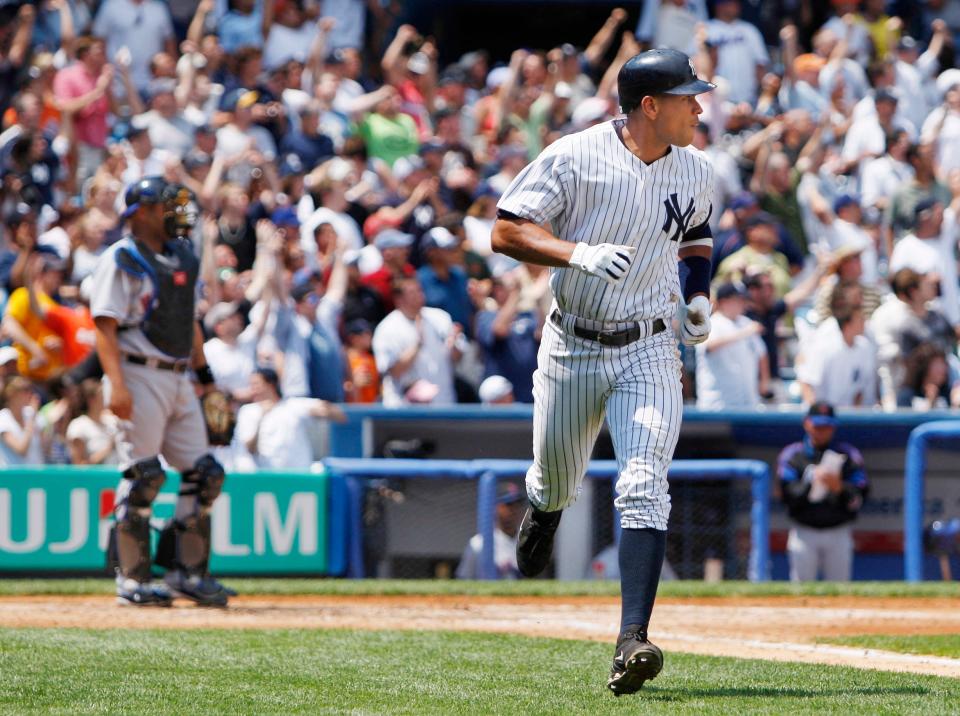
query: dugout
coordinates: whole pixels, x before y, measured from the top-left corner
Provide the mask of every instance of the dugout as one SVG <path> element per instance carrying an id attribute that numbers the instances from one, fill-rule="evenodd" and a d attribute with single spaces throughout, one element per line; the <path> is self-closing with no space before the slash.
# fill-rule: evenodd
<path id="1" fill-rule="evenodd" d="M 390 446 L 415 450 L 415 456 L 437 459 L 530 458 L 532 407 L 525 405 L 487 407 L 462 405 L 449 408 L 412 408 L 398 411 L 377 406 L 347 408 L 351 421 L 331 429 L 331 454 L 344 457 L 383 456 Z M 873 490 L 855 525 L 854 579 L 903 579 L 903 469 L 908 436 L 914 427 L 932 420 L 956 419 L 957 413 L 946 411 L 932 413 L 860 411 L 840 411 L 838 437 L 861 448 Z M 474 532 L 475 509 L 473 488 L 461 483 L 407 484 L 381 483 L 401 496 L 375 502 L 371 516 L 380 550 L 370 556 L 370 574 L 426 577 L 446 574 L 455 567 L 460 549 Z M 668 557 L 678 577 L 700 579 L 708 559 L 722 561 L 724 578 L 744 578 L 750 518 L 748 489 L 728 482 L 675 485 Z M 780 448 L 802 437 L 802 411 L 796 407 L 762 412 L 708 412 L 686 408 L 676 459 L 742 458 L 764 460 L 773 471 Z M 579 534 L 558 537 L 560 550 L 566 550 L 560 579 L 589 577 L 591 559 L 614 539 L 609 482 L 588 480 L 575 524 Z M 928 452 L 923 521 L 960 516 L 960 480 L 956 479 L 955 455 L 936 445 Z M 772 579 L 787 579 L 785 514 L 774 496 L 771 512 Z M 594 459 L 611 459 L 614 454 L 605 428 L 594 452 Z M 934 556 L 927 556 L 923 570 L 929 579 L 940 573 Z M 425 529 L 443 515 L 448 515 L 441 529 Z"/>

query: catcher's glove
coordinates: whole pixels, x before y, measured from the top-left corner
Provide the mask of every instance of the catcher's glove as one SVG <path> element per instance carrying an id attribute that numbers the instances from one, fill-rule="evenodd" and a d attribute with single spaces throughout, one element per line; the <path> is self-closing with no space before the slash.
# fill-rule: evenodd
<path id="1" fill-rule="evenodd" d="M 210 445 L 230 445 L 235 427 L 235 417 L 232 410 L 229 397 L 222 390 L 214 389 L 205 393 L 201 398 L 201 405 Z"/>

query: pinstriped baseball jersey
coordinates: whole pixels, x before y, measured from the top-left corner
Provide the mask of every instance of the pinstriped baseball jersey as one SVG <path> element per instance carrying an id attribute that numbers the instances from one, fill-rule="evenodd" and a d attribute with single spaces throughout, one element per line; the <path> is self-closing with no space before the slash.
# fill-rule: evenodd
<path id="1" fill-rule="evenodd" d="M 666 529 L 671 506 L 666 475 L 679 435 L 682 413 L 681 368 L 674 336 L 669 330 L 653 333 L 653 319 L 662 319 L 669 327 L 679 302 L 678 255 L 680 246 L 712 246 L 709 224 L 714 173 L 708 159 L 698 150 L 673 146 L 659 160 L 647 165 L 625 147 L 617 119 L 556 141 L 518 175 L 498 204 L 499 210 L 549 227 L 559 239 L 596 245 L 603 243 L 634 246 L 638 249 L 625 278 L 614 286 L 574 268 L 552 269 L 551 286 L 559 312 L 545 324 L 534 381 L 533 463 L 525 481 L 531 504 L 546 512 L 563 509 L 576 499 L 597 436 L 606 416 L 618 464 L 615 504 L 621 513 L 621 527 Z M 640 338 L 620 347 L 576 335 L 576 328 L 620 330 L 641 320 Z"/>
<path id="2" fill-rule="evenodd" d="M 559 139 L 517 175 L 497 205 L 499 209 L 540 224 L 549 222 L 557 238 L 594 245 L 607 243 L 637 246 L 637 253 L 626 277 L 616 286 L 572 268 L 552 269 L 551 287 L 561 311 L 608 324 L 660 318 L 669 321 L 674 316 L 680 293 L 677 264 L 679 247 L 713 243 L 705 225 L 712 211 L 713 167 L 703 153 L 691 147 L 672 147 L 664 157 L 647 165 L 626 148 L 618 134 L 617 119 Z"/>

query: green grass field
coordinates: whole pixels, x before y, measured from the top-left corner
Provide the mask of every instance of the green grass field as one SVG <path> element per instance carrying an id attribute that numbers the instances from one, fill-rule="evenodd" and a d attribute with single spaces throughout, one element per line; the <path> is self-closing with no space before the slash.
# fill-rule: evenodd
<path id="1" fill-rule="evenodd" d="M 473 633 L 392 631 L 386 623 L 381 631 L 257 630 L 0 629 L 0 714 L 48 713 L 275 714 L 701 714 L 960 714 L 960 680 L 825 666 L 695 656 L 668 652 L 664 672 L 638 695 L 616 699 L 604 689 L 613 644 Z M 296 579 L 224 579 L 245 595 L 392 595 L 617 596 L 619 586 L 610 583 L 401 581 Z M 661 585 L 663 597 L 867 596 L 872 597 L 956 597 L 956 586 L 942 583 L 771 584 L 676 582 Z M 0 596 L 111 594 L 112 579 L 36 580 L 1 579 Z M 835 642 L 890 650 L 960 657 L 960 635 L 916 638 L 854 637 Z"/>
<path id="2" fill-rule="evenodd" d="M 638 695 L 617 699 L 603 689 L 611 646 L 587 642 L 473 634 L 327 631 L 155 631 L 42 629 L 0 630 L 0 710 L 11 713 L 194 713 L 529 714 L 739 714 L 743 713 L 878 714 L 960 714 L 960 680 L 826 667 L 668 654 L 664 672 Z"/>
<path id="3" fill-rule="evenodd" d="M 825 640 L 820 640 L 828 643 L 855 646 L 906 653 L 960 658 L 960 634 L 943 634 L 941 635 L 921 635 L 913 636 L 867 635 Z"/>
<path id="4" fill-rule="evenodd" d="M 561 582 L 550 580 L 500 581 L 419 580 L 272 579 L 268 578 L 237 578 L 223 577 L 223 581 L 243 595 L 452 595 L 501 596 L 619 596 L 619 584 L 614 581 Z M 956 583 L 926 582 L 911 584 L 900 582 L 809 583 L 799 584 L 780 582 L 755 583 L 736 581 L 709 583 L 701 581 L 662 582 L 658 591 L 658 597 L 754 597 L 787 596 L 806 597 L 825 596 L 922 598 L 959 596 Z M 112 594 L 115 586 L 112 579 L 0 579 L 0 596 L 82 594 Z"/>

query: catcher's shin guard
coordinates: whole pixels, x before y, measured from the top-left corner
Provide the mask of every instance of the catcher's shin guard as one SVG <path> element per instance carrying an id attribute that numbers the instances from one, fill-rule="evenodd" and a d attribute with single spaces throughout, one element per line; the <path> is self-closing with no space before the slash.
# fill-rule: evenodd
<path id="1" fill-rule="evenodd" d="M 152 504 L 165 479 L 165 472 L 156 457 L 136 463 L 123 472 L 123 477 L 127 482 L 123 486 L 124 494 L 116 508 L 117 518 L 115 540 L 117 571 L 124 577 L 140 582 L 150 581 L 150 526 L 149 522 Z"/>
<path id="2" fill-rule="evenodd" d="M 211 539 L 210 511 L 214 502 L 221 492 L 225 476 L 222 466 L 209 454 L 198 459 L 194 469 L 183 473 L 177 514 L 161 535 L 161 545 L 158 549 L 158 565 L 182 571 L 189 576 L 206 574 L 208 569 Z"/>

